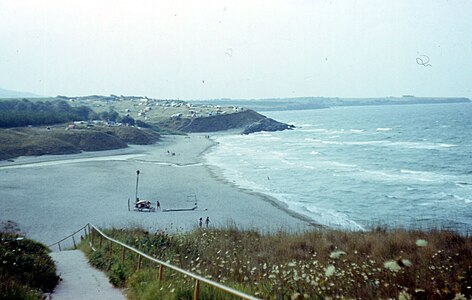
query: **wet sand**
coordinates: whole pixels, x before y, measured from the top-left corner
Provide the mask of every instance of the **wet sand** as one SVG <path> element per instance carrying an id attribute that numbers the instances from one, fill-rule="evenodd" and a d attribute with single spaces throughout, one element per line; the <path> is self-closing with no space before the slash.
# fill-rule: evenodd
<path id="1" fill-rule="evenodd" d="M 91 152 L 73 155 L 30 157 L 17 158 L 14 162 L 0 161 L 0 221 L 12 220 L 18 223 L 21 229 L 28 236 L 50 245 L 89 222 L 104 228 L 109 227 L 142 227 L 152 232 L 158 230 L 187 231 L 198 227 L 199 218 L 210 217 L 210 226 L 222 227 L 233 224 L 239 228 L 254 228 L 263 232 L 279 230 L 304 230 L 311 227 L 309 220 L 287 210 L 282 204 L 269 197 L 236 187 L 223 179 L 217 168 L 206 166 L 202 154 L 214 145 L 213 141 L 200 134 L 192 134 L 188 136 L 168 136 L 156 144 L 148 146 L 132 146 L 125 149 L 97 152 Z M 195 201 L 192 195 L 196 196 L 198 209 L 191 211 L 182 211 L 145 213 L 132 211 L 128 211 L 128 197 L 133 203 L 136 187 L 136 170 L 140 170 L 138 197 L 149 200 L 154 204 L 159 201 L 162 209 L 187 208 L 193 207 Z"/>

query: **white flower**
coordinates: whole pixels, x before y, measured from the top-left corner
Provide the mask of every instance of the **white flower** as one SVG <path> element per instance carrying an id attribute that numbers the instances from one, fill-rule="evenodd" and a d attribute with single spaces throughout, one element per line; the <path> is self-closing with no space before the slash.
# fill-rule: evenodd
<path id="1" fill-rule="evenodd" d="M 412 265 L 411 261 L 407 259 L 401 259 L 401 263 L 402 262 L 404 266 L 409 267 L 413 266 Z"/>
<path id="2" fill-rule="evenodd" d="M 401 300 L 409 300 L 411 299 L 411 295 L 406 292 L 407 291 L 401 291 L 399 294 L 398 299 Z"/>
<path id="3" fill-rule="evenodd" d="M 428 243 L 427 241 L 422 239 L 418 239 L 416 242 L 416 245 L 419 247 L 425 247 L 429 244 Z"/>
<path id="4" fill-rule="evenodd" d="M 332 276 L 333 275 L 335 271 L 335 267 L 332 265 L 328 265 L 330 266 L 326 267 L 325 272 L 325 276 L 328 277 Z"/>
<path id="5" fill-rule="evenodd" d="M 346 252 L 342 251 L 333 251 L 332 253 L 331 251 L 330 258 L 336 259 L 342 256 L 342 255 L 346 255 Z"/>
<path id="6" fill-rule="evenodd" d="M 467 300 L 467 299 L 463 294 L 459 293 L 458 294 L 457 293 L 453 299 L 454 300 Z"/>
<path id="7" fill-rule="evenodd" d="M 388 269 L 393 272 L 396 272 L 400 270 L 401 268 L 395 260 L 390 260 L 385 262 L 384 263 L 384 267 Z"/>

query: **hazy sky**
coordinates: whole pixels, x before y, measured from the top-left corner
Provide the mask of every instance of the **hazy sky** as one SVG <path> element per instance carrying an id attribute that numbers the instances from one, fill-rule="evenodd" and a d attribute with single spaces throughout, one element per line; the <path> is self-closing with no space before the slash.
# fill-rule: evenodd
<path id="1" fill-rule="evenodd" d="M 361 97 L 414 95 L 419 96 L 461 96 L 472 97 L 472 0 L 434 0 L 384 0 L 334 1 L 312 0 L 271 1 L 241 0 L 137 1 L 0 0 L 0 87 L 45 95 L 63 95 L 116 94 L 185 99 L 318 96 Z"/>

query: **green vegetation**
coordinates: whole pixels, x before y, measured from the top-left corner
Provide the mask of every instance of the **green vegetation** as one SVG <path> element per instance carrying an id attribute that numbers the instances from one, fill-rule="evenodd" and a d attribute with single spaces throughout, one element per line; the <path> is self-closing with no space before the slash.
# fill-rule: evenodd
<path id="1" fill-rule="evenodd" d="M 170 235 L 164 232 L 149 233 L 142 230 L 106 230 L 107 234 L 152 256 L 213 280 L 265 299 L 323 299 L 327 298 L 388 299 L 470 299 L 472 295 L 472 238 L 441 230 L 420 231 L 398 229 L 389 231 L 378 229 L 367 232 L 348 232 L 324 229 L 296 234 L 281 232 L 273 234 L 262 234 L 255 231 L 241 231 L 234 228 L 222 229 L 210 229 Z M 121 263 L 121 248 L 116 244 L 110 257 L 108 241 L 98 248 L 98 238 L 94 238 L 97 252 L 92 252 L 85 241 L 80 246 L 87 252 L 92 264 L 108 272 L 111 281 L 115 286 L 127 286 L 130 299 L 191 299 L 194 281 L 165 269 L 163 282 L 158 280 L 158 266 L 144 259 L 139 272 L 137 272 L 137 256 L 127 251 L 125 260 Z M 232 297 L 201 284 L 201 299 L 232 299 Z"/>
<path id="2" fill-rule="evenodd" d="M 117 127 L 96 126 L 89 128 L 81 128 L 65 130 L 63 125 L 59 127 L 41 128 L 18 128 L 0 129 L 0 140 L 4 142 L 0 144 L 0 159 L 11 159 L 20 156 L 40 155 L 51 154 L 68 154 L 79 153 L 82 151 L 97 151 L 124 148 L 129 144 L 135 144 L 146 145 L 154 143 L 159 139 L 159 135 L 151 130 L 125 126 Z"/>
<path id="3" fill-rule="evenodd" d="M 91 119 L 96 115 L 93 110 L 85 106 L 71 107 L 65 100 L 58 100 L 50 102 L 35 101 L 35 102 L 25 99 L 16 99 L 14 100 L 10 100 L 0 101 L 0 128 L 20 127 L 30 125 L 48 125 L 68 122 L 73 121 L 87 120 Z"/>
<path id="4" fill-rule="evenodd" d="M 59 278 L 56 274 L 56 270 L 53 260 L 48 254 L 48 248 L 40 243 L 25 238 L 19 235 L 17 231 L 12 229 L 12 222 L 2 224 L 3 229 L 0 230 L 0 299 L 41 299 L 43 293 L 52 292 L 58 282 Z"/>

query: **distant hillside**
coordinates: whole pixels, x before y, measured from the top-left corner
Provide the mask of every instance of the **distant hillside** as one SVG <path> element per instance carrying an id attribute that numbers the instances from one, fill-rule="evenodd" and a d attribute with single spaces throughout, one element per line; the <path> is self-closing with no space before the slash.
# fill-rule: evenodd
<path id="1" fill-rule="evenodd" d="M 35 98 L 42 97 L 42 96 L 31 93 L 25 92 L 16 91 L 4 89 L 0 88 L 0 98 Z"/>
<path id="2" fill-rule="evenodd" d="M 401 97 L 360 98 L 315 97 L 281 98 L 251 99 L 223 99 L 197 100 L 189 101 L 190 103 L 202 105 L 210 104 L 217 105 L 232 105 L 241 106 L 258 111 L 271 111 L 298 110 L 317 109 L 341 106 L 360 106 L 383 105 L 400 105 L 423 104 L 464 103 L 472 100 L 462 97 L 453 98 L 433 97 L 416 97 L 409 95 Z"/>
<path id="3" fill-rule="evenodd" d="M 112 95 L 108 96 L 90 95 L 92 96 L 78 97 L 59 96 L 55 98 L 60 100 L 69 102 L 72 107 L 86 106 L 93 109 L 100 115 L 108 113 L 112 110 L 118 114 L 123 114 L 127 118 L 131 118 L 141 127 L 146 127 L 146 125 L 155 130 L 168 133 L 197 132 L 212 132 L 228 130 L 240 130 L 240 132 L 249 133 L 260 131 L 272 131 L 290 129 L 292 126 L 275 121 L 244 107 L 232 105 L 195 105 L 192 103 L 180 100 L 164 99 L 154 99 L 146 97 L 126 96 L 120 96 Z"/>
<path id="4" fill-rule="evenodd" d="M 136 144 L 145 145 L 155 143 L 159 138 L 159 134 L 152 131 L 133 127 L 101 127 L 65 130 L 63 126 L 49 129 L 43 128 L 22 128 L 0 129 L 0 160 L 12 159 L 21 156 L 36 156 L 48 154 L 70 154 L 79 153 L 82 151 L 96 151 L 117 149 L 127 147 L 127 144 Z"/>

